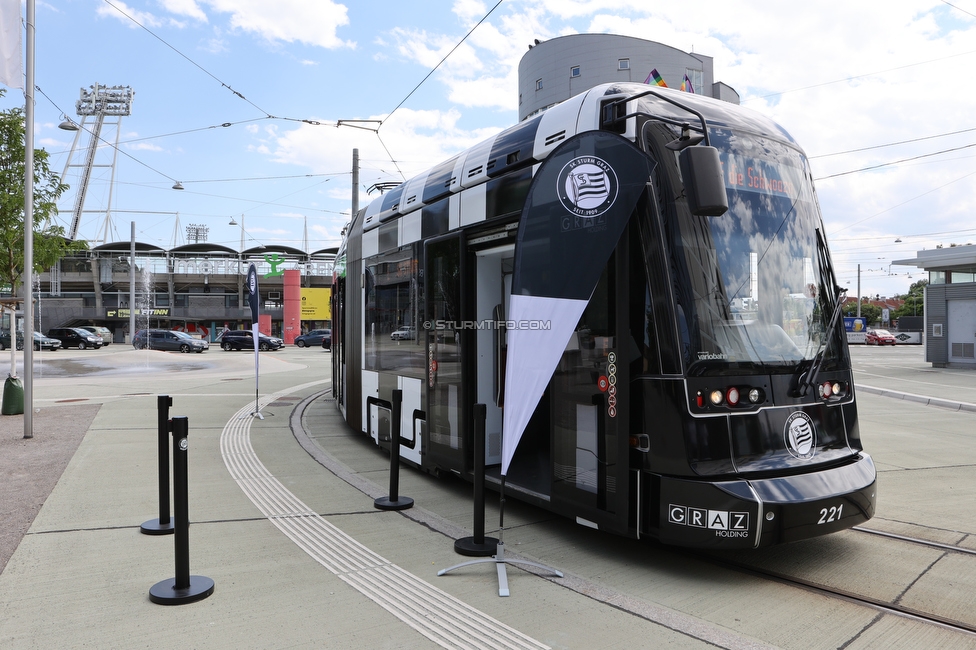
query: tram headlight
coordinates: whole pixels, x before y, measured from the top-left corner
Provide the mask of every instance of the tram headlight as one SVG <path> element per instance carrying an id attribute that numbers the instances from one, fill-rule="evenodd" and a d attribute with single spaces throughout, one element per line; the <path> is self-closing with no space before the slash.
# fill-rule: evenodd
<path id="1" fill-rule="evenodd" d="M 832 391 L 834 395 L 840 395 L 846 391 L 846 387 L 843 383 L 839 382 L 832 383 Z"/>
<path id="2" fill-rule="evenodd" d="M 723 395 L 722 391 L 718 390 L 713 390 L 710 394 L 709 398 L 712 404 L 717 406 L 721 404 L 723 400 Z"/>
<path id="3" fill-rule="evenodd" d="M 833 387 L 830 381 L 823 383 L 820 387 L 820 394 L 824 399 L 828 399 L 833 394 Z"/>
<path id="4" fill-rule="evenodd" d="M 756 404 L 762 401 L 764 397 L 763 393 L 760 389 L 756 388 L 751 388 L 748 392 L 748 399 L 751 404 Z"/>

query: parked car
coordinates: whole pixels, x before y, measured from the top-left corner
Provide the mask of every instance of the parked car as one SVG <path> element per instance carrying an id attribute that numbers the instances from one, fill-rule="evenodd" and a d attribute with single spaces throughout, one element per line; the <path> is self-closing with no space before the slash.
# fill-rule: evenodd
<path id="1" fill-rule="evenodd" d="M 166 351 L 178 351 L 182 353 L 196 352 L 200 353 L 209 348 L 209 342 L 204 340 L 195 338 L 184 332 L 164 329 L 150 329 L 146 330 L 138 330 L 132 340 L 133 347 L 138 350 L 145 349 L 150 349 Z"/>
<path id="2" fill-rule="evenodd" d="M 295 338 L 294 344 L 299 347 L 314 346 L 320 346 L 329 349 L 331 346 L 331 329 L 316 329 Z"/>
<path id="3" fill-rule="evenodd" d="M 254 350 L 253 333 L 249 330 L 224 330 L 217 339 L 221 348 L 226 351 L 231 350 Z M 268 336 L 263 334 L 259 334 L 258 348 L 263 351 L 277 350 L 283 346 L 283 339 Z"/>
<path id="4" fill-rule="evenodd" d="M 60 328 L 53 328 L 48 331 L 47 336 L 53 338 L 59 339 L 63 348 L 77 347 L 80 351 L 90 347 L 97 349 L 103 346 L 103 342 L 101 337 L 85 330 L 78 328 L 66 327 Z"/>
<path id="5" fill-rule="evenodd" d="M 0 351 L 3 351 L 11 347 L 11 342 L 9 330 L 6 330 L 0 333 Z M 23 350 L 23 332 L 17 332 L 16 334 L 17 350 Z"/>
<path id="6" fill-rule="evenodd" d="M 404 326 L 391 333 L 391 340 L 413 340 L 416 336 L 416 329 L 412 326 Z"/>
<path id="7" fill-rule="evenodd" d="M 54 351 L 61 347 L 61 341 L 57 339 L 48 337 L 39 332 L 34 331 L 34 340 L 33 347 L 36 352 L 45 349 Z M 0 351 L 7 350 L 10 346 L 10 337 L 9 332 L 2 332 L 0 335 Z M 22 351 L 24 346 L 23 333 L 17 331 L 17 349 Z"/>
<path id="8" fill-rule="evenodd" d="M 108 346 L 112 342 L 113 336 L 112 332 L 107 327 L 101 326 L 80 326 L 80 329 L 88 331 L 101 337 L 104 346 Z"/>
<path id="9" fill-rule="evenodd" d="M 867 331 L 865 337 L 865 343 L 869 345 L 896 345 L 897 340 L 891 333 L 883 329 L 873 329 Z"/>
<path id="10" fill-rule="evenodd" d="M 58 350 L 62 345 L 62 343 L 59 339 L 46 336 L 39 332 L 35 331 L 33 334 L 34 343 L 33 344 L 35 352 L 44 349 L 54 351 Z M 22 346 L 22 341 L 20 345 Z"/>

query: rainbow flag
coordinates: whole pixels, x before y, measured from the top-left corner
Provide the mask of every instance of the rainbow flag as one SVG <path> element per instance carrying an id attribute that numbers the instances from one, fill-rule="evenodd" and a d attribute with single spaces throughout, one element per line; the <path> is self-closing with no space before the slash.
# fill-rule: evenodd
<path id="1" fill-rule="evenodd" d="M 650 73 L 646 79 L 644 83 L 647 84 L 651 84 L 652 80 L 657 85 L 663 87 L 667 87 L 667 85 L 663 79 L 655 68 Z"/>
<path id="2" fill-rule="evenodd" d="M 691 81 L 687 75 L 685 75 L 681 85 L 680 90 L 694 94 L 695 92 L 693 85 Z"/>

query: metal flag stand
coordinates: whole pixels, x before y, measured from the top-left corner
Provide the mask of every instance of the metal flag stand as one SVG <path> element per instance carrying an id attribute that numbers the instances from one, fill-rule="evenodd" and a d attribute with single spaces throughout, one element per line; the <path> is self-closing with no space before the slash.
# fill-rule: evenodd
<path id="1" fill-rule="evenodd" d="M 513 564 L 529 566 L 552 573 L 557 577 L 563 577 L 563 573 L 555 569 L 542 564 L 526 560 L 506 557 L 504 553 L 504 529 L 505 484 L 506 476 L 501 474 L 499 513 L 499 537 L 495 545 L 496 551 L 493 556 L 467 561 L 438 571 L 437 575 L 442 576 L 458 568 L 479 564 L 488 563 L 495 563 L 499 586 L 498 593 L 499 597 L 508 597 L 510 593 L 507 574 L 506 564 Z M 480 436 L 482 449 L 484 445 L 484 420 L 485 406 L 478 403 L 475 407 L 475 420 L 476 432 L 480 428 L 482 435 Z M 480 469 L 476 467 L 476 472 L 484 470 L 483 464 Z M 483 516 L 483 505 L 481 511 Z"/>
<path id="2" fill-rule="evenodd" d="M 255 401 L 254 410 L 250 415 L 263 421 L 264 417 L 260 410 L 259 399 L 259 360 L 260 356 L 259 351 L 260 347 L 259 334 L 259 316 L 260 296 L 258 288 L 258 281 L 257 272 L 255 264 L 251 263 L 248 269 L 247 278 L 248 300 L 251 312 L 252 320 L 252 327 L 251 327 L 254 352 L 255 378 Z"/>

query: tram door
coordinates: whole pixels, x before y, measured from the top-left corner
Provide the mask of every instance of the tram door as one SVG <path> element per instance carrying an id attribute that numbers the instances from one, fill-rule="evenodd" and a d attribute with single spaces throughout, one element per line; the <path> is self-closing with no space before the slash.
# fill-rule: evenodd
<path id="1" fill-rule="evenodd" d="M 608 264 L 563 354 L 550 383 L 550 400 L 552 475 L 552 501 L 558 510 L 575 516 L 579 523 L 626 534 L 628 528 L 629 394 L 629 354 L 633 349 L 627 329 L 627 287 L 626 246 L 620 245 Z"/>
<path id="2" fill-rule="evenodd" d="M 344 356 L 345 346 L 345 286 L 346 280 L 344 276 L 337 278 L 333 285 L 332 306 L 332 336 L 331 340 L 333 396 L 337 401 L 343 413 L 345 413 L 344 385 L 345 373 L 345 360 Z"/>
<path id="3" fill-rule="evenodd" d="M 464 449 L 463 438 L 467 412 L 464 396 L 464 355 L 468 353 L 463 329 L 462 288 L 464 280 L 463 269 L 465 249 L 461 235 L 453 235 L 425 242 L 425 326 L 427 338 L 427 373 L 426 382 L 428 399 L 427 410 L 428 445 L 425 464 L 432 463 L 443 468 L 463 470 Z"/>
<path id="4" fill-rule="evenodd" d="M 514 263 L 514 243 L 504 246 L 478 251 L 468 259 L 474 263 L 475 301 L 475 319 L 479 326 L 475 332 L 476 357 L 474 402 L 484 404 L 486 408 L 485 439 L 485 460 L 487 466 L 501 464 L 501 446 L 503 415 L 503 390 L 505 366 L 506 342 L 505 318 L 511 292 Z M 547 486 L 543 493 L 548 494 Z"/>

